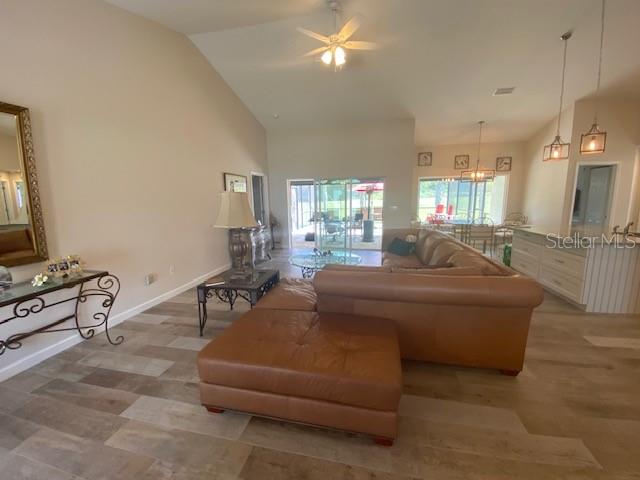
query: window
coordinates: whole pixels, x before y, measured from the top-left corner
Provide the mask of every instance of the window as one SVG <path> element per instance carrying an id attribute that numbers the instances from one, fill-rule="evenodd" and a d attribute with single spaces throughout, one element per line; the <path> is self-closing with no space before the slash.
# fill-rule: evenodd
<path id="1" fill-rule="evenodd" d="M 426 221 L 428 217 L 433 216 L 450 219 L 466 221 L 479 221 L 487 219 L 496 224 L 500 223 L 504 216 L 504 206 L 506 187 L 506 176 L 500 175 L 492 182 L 484 182 L 476 183 L 440 178 L 426 178 L 420 179 L 419 186 L 418 211 L 418 218 L 422 221 Z"/>

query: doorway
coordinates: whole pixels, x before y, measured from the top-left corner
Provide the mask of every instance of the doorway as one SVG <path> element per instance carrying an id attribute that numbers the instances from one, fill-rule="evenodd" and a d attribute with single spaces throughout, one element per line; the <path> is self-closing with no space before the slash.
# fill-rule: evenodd
<path id="1" fill-rule="evenodd" d="M 251 174 L 252 188 L 252 196 L 254 217 L 260 225 L 266 225 L 267 221 L 265 204 L 264 177 L 260 175 Z"/>
<path id="2" fill-rule="evenodd" d="M 612 195 L 616 169 L 615 165 L 584 165 L 579 166 L 575 192 L 572 216 L 572 229 L 585 233 L 601 233 L 608 230 Z"/>
<path id="3" fill-rule="evenodd" d="M 384 189 L 384 178 L 364 179 L 341 179 L 289 180 L 289 235 L 291 247 L 325 250 L 380 250 L 382 241 Z"/>

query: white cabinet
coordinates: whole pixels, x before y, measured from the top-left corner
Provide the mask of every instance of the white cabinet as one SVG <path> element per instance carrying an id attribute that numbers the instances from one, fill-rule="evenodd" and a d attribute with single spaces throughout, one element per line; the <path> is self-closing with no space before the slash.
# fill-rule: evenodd
<path id="1" fill-rule="evenodd" d="M 547 289 L 579 305 L 589 312 L 612 313 L 640 313 L 640 244 L 625 243 L 619 246 L 595 243 L 586 248 L 559 248 L 557 242 L 549 241 L 545 233 L 532 231 L 516 230 L 513 239 L 511 262 L 512 268 L 521 273 L 536 279 Z"/>

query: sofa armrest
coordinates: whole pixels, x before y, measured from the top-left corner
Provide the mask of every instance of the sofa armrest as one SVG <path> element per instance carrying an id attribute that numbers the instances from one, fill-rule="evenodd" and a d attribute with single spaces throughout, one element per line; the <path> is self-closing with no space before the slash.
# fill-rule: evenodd
<path id="1" fill-rule="evenodd" d="M 511 276 L 466 276 L 420 275 L 385 273 L 365 273 L 328 270 L 318 272 L 314 279 L 314 287 L 319 298 L 323 296 L 345 297 L 363 300 L 374 300 L 424 304 L 489 306 L 502 307 L 523 307 L 534 308 L 543 301 L 543 290 L 541 285 L 533 279 L 517 275 Z"/>

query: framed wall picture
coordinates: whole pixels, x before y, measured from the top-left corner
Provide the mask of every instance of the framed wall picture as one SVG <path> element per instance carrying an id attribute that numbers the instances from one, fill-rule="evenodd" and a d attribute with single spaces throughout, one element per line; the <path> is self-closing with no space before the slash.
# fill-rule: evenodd
<path id="1" fill-rule="evenodd" d="M 427 166 L 432 166 L 432 152 L 421 152 L 419 153 L 418 154 L 418 166 L 422 167 Z"/>
<path id="2" fill-rule="evenodd" d="M 509 171 L 511 171 L 512 161 L 512 157 L 510 156 L 507 156 L 503 157 L 497 157 L 496 160 L 496 171 L 504 172 Z"/>
<path id="3" fill-rule="evenodd" d="M 454 158 L 454 169 L 459 170 L 469 169 L 469 162 L 470 156 L 468 155 L 456 155 Z"/>
<path id="4" fill-rule="evenodd" d="M 224 173 L 224 185 L 225 191 L 240 192 L 247 192 L 247 178 L 246 176 L 229 173 Z"/>

